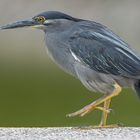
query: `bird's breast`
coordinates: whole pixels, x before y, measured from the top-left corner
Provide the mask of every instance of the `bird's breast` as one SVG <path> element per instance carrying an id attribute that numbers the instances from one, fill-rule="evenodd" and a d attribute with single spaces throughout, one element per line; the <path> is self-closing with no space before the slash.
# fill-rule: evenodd
<path id="1" fill-rule="evenodd" d="M 69 49 L 68 45 L 61 41 L 62 39 L 58 36 L 59 37 L 54 36 L 56 37 L 47 35 L 46 38 L 46 47 L 48 55 L 54 62 L 66 72 L 74 76 L 76 76 L 75 70 L 74 68 L 74 64 L 75 60 L 73 58 Z"/>

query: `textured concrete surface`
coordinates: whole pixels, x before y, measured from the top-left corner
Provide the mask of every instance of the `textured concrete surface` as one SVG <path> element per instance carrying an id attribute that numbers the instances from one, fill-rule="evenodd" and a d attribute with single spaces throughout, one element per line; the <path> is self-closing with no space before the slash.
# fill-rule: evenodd
<path id="1" fill-rule="evenodd" d="M 51 128 L 0 128 L 0 140 L 140 140 L 140 128 L 132 127 L 133 128 L 128 127 L 122 128 L 114 128 L 90 129 L 82 129 L 74 127 L 75 128 L 69 127 L 60 127 L 53 128 L 53 127 Z"/>

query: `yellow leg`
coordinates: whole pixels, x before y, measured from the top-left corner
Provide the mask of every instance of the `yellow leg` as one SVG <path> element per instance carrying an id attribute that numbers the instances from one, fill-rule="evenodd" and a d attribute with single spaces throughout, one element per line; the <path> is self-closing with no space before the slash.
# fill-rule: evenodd
<path id="1" fill-rule="evenodd" d="M 107 109 L 109 109 L 110 104 L 111 100 L 110 98 L 109 100 L 105 101 L 104 104 L 104 110 L 103 110 L 102 115 L 101 121 L 99 126 L 106 126 L 107 119 L 108 115 L 108 113 L 109 112 L 103 111 Z"/>
<path id="2" fill-rule="evenodd" d="M 98 106 L 94 108 L 102 111 L 103 111 L 107 113 L 110 113 L 111 108 L 110 110 L 110 108 L 106 108 Z"/>
<path id="3" fill-rule="evenodd" d="M 98 110 L 100 107 L 97 106 L 101 104 L 104 102 L 108 101 L 113 97 L 119 95 L 119 94 L 121 91 L 121 87 L 116 83 L 114 86 L 115 88 L 113 92 L 112 93 L 102 97 L 98 99 L 90 104 L 86 106 L 80 110 L 73 113 L 66 115 L 69 117 L 79 116 L 83 116 L 88 113 L 97 108 Z M 107 114 L 105 113 L 104 112 L 104 116 L 106 116 L 106 117 L 102 117 L 105 119 L 102 119 L 102 120 L 105 125 L 107 117 Z M 101 110 L 103 109 L 99 109 Z M 106 108 L 105 110 L 107 110 Z M 108 104 L 109 106 L 109 103 Z"/>

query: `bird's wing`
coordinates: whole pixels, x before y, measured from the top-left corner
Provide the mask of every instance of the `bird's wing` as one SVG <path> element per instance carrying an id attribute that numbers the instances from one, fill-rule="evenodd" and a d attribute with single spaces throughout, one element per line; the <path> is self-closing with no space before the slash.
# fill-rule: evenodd
<path id="1" fill-rule="evenodd" d="M 91 24 L 85 25 L 86 24 L 82 24 L 77 27 L 80 27 L 79 30 L 72 34 L 69 41 L 71 48 L 72 55 L 73 55 L 82 63 L 88 66 L 92 69 L 98 72 L 108 74 L 119 75 L 127 77 L 133 77 L 140 76 L 140 60 L 139 56 L 135 54 L 133 50 L 123 41 L 119 37 L 106 27 L 99 24 L 98 23 L 95 27 L 95 24 Z"/>

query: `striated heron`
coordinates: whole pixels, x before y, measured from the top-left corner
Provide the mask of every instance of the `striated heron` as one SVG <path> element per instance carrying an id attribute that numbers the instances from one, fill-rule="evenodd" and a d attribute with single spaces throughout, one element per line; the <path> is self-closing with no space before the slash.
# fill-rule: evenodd
<path id="1" fill-rule="evenodd" d="M 87 20 L 72 17 L 63 13 L 55 11 L 48 11 L 37 15 L 32 18 L 28 20 L 22 21 L 17 22 L 0 27 L 0 29 L 11 29 L 25 27 L 34 27 L 40 29 L 44 31 L 45 35 L 46 46 L 48 51 L 48 55 L 65 71 L 80 80 L 83 85 L 89 90 L 93 92 L 100 92 L 104 94 L 103 96 L 80 110 L 73 113 L 66 115 L 70 117 L 77 116 L 83 116 L 88 113 L 95 109 L 98 109 L 102 111 L 102 116 L 101 121 L 98 127 L 109 127 L 112 125 L 106 125 L 108 114 L 110 111 L 109 107 L 112 97 L 118 96 L 121 91 L 122 87 L 129 87 L 133 89 L 138 95 L 140 98 L 140 57 L 131 49 L 127 43 L 126 43 L 118 36 L 108 28 L 102 24 Z"/>

